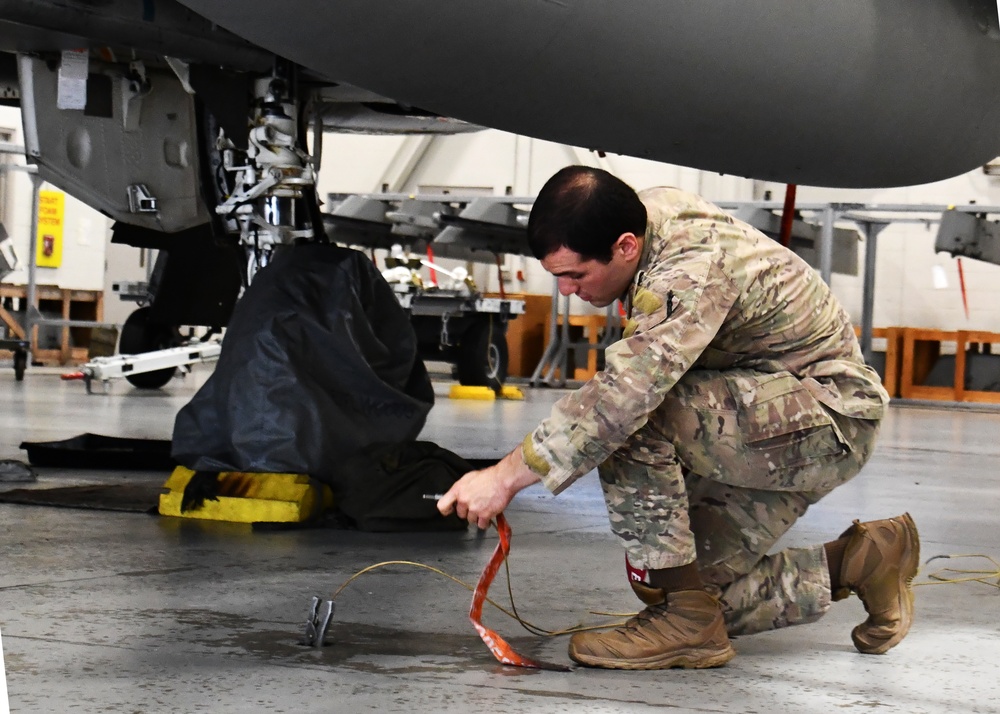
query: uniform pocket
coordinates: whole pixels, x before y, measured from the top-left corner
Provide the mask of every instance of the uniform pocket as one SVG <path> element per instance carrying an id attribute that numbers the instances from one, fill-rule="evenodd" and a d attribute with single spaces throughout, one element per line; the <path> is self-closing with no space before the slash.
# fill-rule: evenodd
<path id="1" fill-rule="evenodd" d="M 827 471 L 833 462 L 852 450 L 828 411 L 788 372 L 772 375 L 735 375 L 730 381 L 730 388 L 738 404 L 737 419 L 748 469 L 741 479 L 746 486 L 779 490 L 821 490 L 826 487 Z"/>
<path id="2" fill-rule="evenodd" d="M 765 447 L 780 437 L 823 427 L 827 427 L 839 435 L 827 411 L 797 379 L 789 373 L 763 374 L 742 373 L 734 375 L 727 380 L 732 395 L 738 406 L 738 421 L 744 440 L 748 445 L 763 442 Z M 790 436 L 792 442 L 798 437 Z"/>

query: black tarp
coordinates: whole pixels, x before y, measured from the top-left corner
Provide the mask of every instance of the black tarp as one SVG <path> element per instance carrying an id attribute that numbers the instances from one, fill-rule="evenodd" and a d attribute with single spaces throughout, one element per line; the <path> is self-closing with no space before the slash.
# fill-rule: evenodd
<path id="1" fill-rule="evenodd" d="M 469 525 L 454 514 L 441 518 L 435 501 L 424 496 L 445 493 L 462 476 L 474 468 L 473 464 L 454 453 L 431 442 L 417 441 L 401 444 L 375 444 L 365 448 L 339 466 L 331 481 L 336 508 L 358 529 L 369 531 L 464 530 Z"/>
<path id="2" fill-rule="evenodd" d="M 417 352 L 416 338 L 407 315 L 373 263 L 363 253 L 322 243 L 282 249 L 257 276 L 236 306 L 224 338 L 221 355 L 214 372 L 175 420 L 172 455 L 179 463 L 198 471 L 232 471 L 304 473 L 328 482 L 343 461 L 374 442 L 413 442 L 422 428 L 434 398 L 429 378 Z"/>

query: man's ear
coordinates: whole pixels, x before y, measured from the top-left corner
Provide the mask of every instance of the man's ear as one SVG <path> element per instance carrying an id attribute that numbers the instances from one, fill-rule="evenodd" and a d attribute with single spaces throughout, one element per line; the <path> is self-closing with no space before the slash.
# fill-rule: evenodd
<path id="1" fill-rule="evenodd" d="M 620 252 L 627 261 L 631 261 L 638 258 L 641 253 L 642 247 L 642 241 L 634 233 L 626 232 L 619 236 L 614 248 L 615 252 Z"/>

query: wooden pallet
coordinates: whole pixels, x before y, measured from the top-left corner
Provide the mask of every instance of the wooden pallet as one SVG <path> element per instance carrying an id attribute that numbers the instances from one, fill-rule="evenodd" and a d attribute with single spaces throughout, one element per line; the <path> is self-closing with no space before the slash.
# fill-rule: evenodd
<path id="1" fill-rule="evenodd" d="M 59 313 L 63 319 L 74 319 L 100 322 L 103 318 L 103 291 L 65 289 L 54 286 L 43 285 L 36 288 L 39 311 Z M 65 365 L 87 361 L 91 328 L 85 328 L 64 326 L 60 328 L 60 346 L 56 349 L 38 349 L 37 325 L 29 341 L 34 362 L 49 365 Z M 27 298 L 27 286 L 1 284 L 0 289 L 0 319 L 6 326 L 10 334 L 19 339 L 26 339 L 24 330 L 14 316 L 2 307 L 2 300 L 10 297 L 24 303 Z"/>
<path id="2" fill-rule="evenodd" d="M 882 382 L 890 397 L 899 397 L 900 379 L 902 360 L 902 340 L 904 327 L 888 327 L 886 328 L 873 328 L 872 335 L 874 339 L 885 339 L 885 366 Z M 855 333 L 860 337 L 860 327 L 855 326 Z"/>
<path id="3" fill-rule="evenodd" d="M 902 362 L 900 378 L 900 397 L 908 399 L 921 399 L 1000 404 L 1000 392 L 965 390 L 966 359 L 969 346 L 976 344 L 1000 344 L 1000 333 L 981 331 L 947 331 L 918 328 L 902 328 Z M 950 386 L 929 386 L 922 384 L 927 377 L 941 353 L 941 343 L 955 343 L 955 366 L 953 382 Z"/>

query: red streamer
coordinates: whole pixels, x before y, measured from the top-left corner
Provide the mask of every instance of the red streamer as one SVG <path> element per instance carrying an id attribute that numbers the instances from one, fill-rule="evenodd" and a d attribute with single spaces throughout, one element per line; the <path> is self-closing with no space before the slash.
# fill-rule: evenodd
<path id="1" fill-rule="evenodd" d="M 780 227 L 780 234 L 779 239 L 782 246 L 786 247 L 790 247 L 792 230 L 793 225 L 797 188 L 797 184 L 787 184 Z"/>
<path id="2" fill-rule="evenodd" d="M 497 659 L 504 664 L 521 667 L 561 671 L 570 671 L 569 667 L 536 660 L 519 654 L 498 634 L 493 630 L 484 626 L 481 622 L 483 605 L 486 599 L 488 591 L 499 569 L 509 554 L 512 531 L 503 514 L 497 515 L 496 524 L 499 535 L 499 541 L 490 560 L 485 567 L 475 590 L 469 614 L 470 620 L 484 642 Z"/>
<path id="3" fill-rule="evenodd" d="M 957 264 L 959 277 L 961 296 L 963 304 L 965 315 L 968 321 L 970 316 L 967 296 L 967 292 L 962 263 L 961 258 L 957 258 Z"/>
<path id="4" fill-rule="evenodd" d="M 429 285 L 437 287 L 436 271 L 433 267 L 429 266 Z M 434 255 L 433 250 L 429 243 L 428 244 L 426 250 L 426 256 L 429 263 L 434 264 Z"/>

